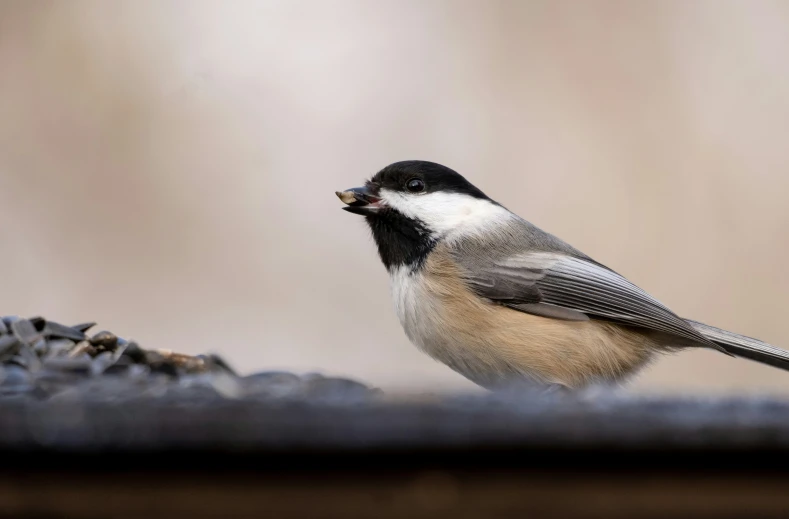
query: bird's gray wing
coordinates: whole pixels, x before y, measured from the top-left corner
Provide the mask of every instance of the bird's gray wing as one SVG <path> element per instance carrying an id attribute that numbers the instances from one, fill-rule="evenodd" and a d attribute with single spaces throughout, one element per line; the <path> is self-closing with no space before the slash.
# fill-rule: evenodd
<path id="1" fill-rule="evenodd" d="M 464 268 L 469 286 L 480 296 L 519 311 L 558 319 L 575 320 L 600 319 L 662 332 L 694 341 L 716 349 L 721 349 L 650 295 L 617 273 L 591 260 L 560 253 L 532 252 L 511 255 L 492 260 L 487 256 L 483 260 L 480 255 L 458 260 Z"/>

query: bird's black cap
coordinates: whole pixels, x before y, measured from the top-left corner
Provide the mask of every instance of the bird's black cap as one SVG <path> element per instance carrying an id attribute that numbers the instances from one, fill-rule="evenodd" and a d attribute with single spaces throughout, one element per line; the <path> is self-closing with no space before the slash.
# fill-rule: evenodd
<path id="1" fill-rule="evenodd" d="M 387 166 L 374 175 L 368 183 L 375 190 L 384 188 L 395 191 L 401 191 L 406 190 L 406 184 L 413 179 L 421 180 L 424 184 L 424 192 L 427 193 L 440 191 L 464 194 L 477 198 L 491 200 L 482 191 L 472 184 L 464 177 L 452 169 L 437 163 L 419 160 L 408 160 L 393 163 Z"/>

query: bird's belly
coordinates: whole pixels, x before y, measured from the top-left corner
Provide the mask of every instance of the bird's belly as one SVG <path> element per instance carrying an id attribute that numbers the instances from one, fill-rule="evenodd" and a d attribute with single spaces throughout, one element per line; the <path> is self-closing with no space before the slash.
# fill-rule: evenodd
<path id="1" fill-rule="evenodd" d="M 405 270 L 392 274 L 392 294 L 397 315 L 409 340 L 421 350 L 479 385 L 491 389 L 515 382 L 531 382 L 541 384 L 558 384 L 575 388 L 598 382 L 619 380 L 646 364 L 656 346 L 646 335 L 620 326 L 599 321 L 565 321 L 528 314 L 483 301 L 472 294 L 452 276 L 437 275 L 428 268 L 415 274 Z"/>

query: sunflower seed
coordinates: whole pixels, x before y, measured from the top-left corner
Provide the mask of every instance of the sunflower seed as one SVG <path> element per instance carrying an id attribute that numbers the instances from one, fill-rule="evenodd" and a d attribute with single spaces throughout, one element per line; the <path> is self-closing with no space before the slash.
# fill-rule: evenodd
<path id="1" fill-rule="evenodd" d="M 135 342 L 129 342 L 126 347 L 121 350 L 120 349 L 115 352 L 116 358 L 120 358 L 122 356 L 129 358 L 133 363 L 137 364 L 146 363 L 146 354 L 144 350 Z"/>
<path id="2" fill-rule="evenodd" d="M 25 319 L 21 319 L 10 324 L 11 329 L 13 333 L 22 343 L 31 345 L 39 339 L 41 335 L 30 320 Z"/>
<path id="3" fill-rule="evenodd" d="M 7 361 L 7 363 L 16 365 L 25 369 L 31 372 L 38 372 L 41 368 L 41 362 L 39 358 L 31 348 L 24 344 L 20 344 L 17 353 Z"/>
<path id="4" fill-rule="evenodd" d="M 238 376 L 236 371 L 229 366 L 221 357 L 215 354 L 209 354 L 207 357 L 208 365 L 212 367 L 225 372 L 229 374 L 234 376 Z"/>
<path id="5" fill-rule="evenodd" d="M 82 323 L 77 325 L 71 326 L 71 328 L 83 333 L 87 332 L 90 328 L 94 327 L 97 324 L 94 322 L 89 322 L 87 323 Z"/>
<path id="6" fill-rule="evenodd" d="M 87 339 L 84 333 L 76 329 L 54 322 L 48 321 L 43 329 L 42 333 L 49 338 L 70 339 L 77 342 Z"/>
<path id="7" fill-rule="evenodd" d="M 32 346 L 33 351 L 40 357 L 47 355 L 49 348 L 47 341 L 42 338 L 35 342 Z"/>
<path id="8" fill-rule="evenodd" d="M 84 341 L 79 343 L 69 352 L 69 356 L 74 357 L 86 353 L 93 358 L 97 353 L 96 349 L 87 341 Z"/>
<path id="9" fill-rule="evenodd" d="M 150 368 L 152 373 L 159 373 L 176 377 L 178 374 L 178 370 L 176 364 L 158 352 L 150 351 L 145 354 L 146 362 Z"/>
<path id="10" fill-rule="evenodd" d="M 99 332 L 89 339 L 89 342 L 99 351 L 114 351 L 118 343 L 117 337 L 109 331 L 103 331 Z"/>
<path id="11" fill-rule="evenodd" d="M 46 324 L 46 320 L 43 317 L 37 316 L 28 319 L 38 332 L 41 332 L 44 328 Z"/>
<path id="12" fill-rule="evenodd" d="M 56 339 L 54 340 L 47 341 L 48 350 L 47 357 L 53 357 L 64 356 L 68 354 L 74 348 L 76 344 L 74 341 L 66 339 Z"/>
<path id="13" fill-rule="evenodd" d="M 0 358 L 10 355 L 16 354 L 18 348 L 20 344 L 17 338 L 13 335 L 2 335 L 0 338 Z"/>
<path id="14" fill-rule="evenodd" d="M 238 378 L 228 373 L 216 373 L 208 376 L 213 388 L 217 393 L 226 398 L 238 398 L 242 396 L 243 392 L 243 388 Z"/>

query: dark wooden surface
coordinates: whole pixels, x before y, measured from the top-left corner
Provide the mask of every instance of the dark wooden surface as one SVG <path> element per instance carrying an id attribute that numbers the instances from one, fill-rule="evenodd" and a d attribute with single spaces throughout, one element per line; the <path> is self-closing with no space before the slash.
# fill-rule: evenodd
<path id="1" fill-rule="evenodd" d="M 544 517 L 629 518 L 702 517 L 706 518 L 753 517 L 786 517 L 789 512 L 789 482 L 785 472 L 786 453 L 761 451 L 721 452 L 680 452 L 674 451 L 556 450 L 523 448 L 494 451 L 428 449 L 274 453 L 262 451 L 222 452 L 206 449 L 187 452 L 128 452 L 18 453 L 0 474 L 0 517 L 138 518 L 143 517 L 307 517 L 324 518 L 369 517 Z"/>
<path id="2" fill-rule="evenodd" d="M 138 518 L 143 517 L 377 517 L 587 517 L 591 518 L 660 517 L 789 517 L 789 402 L 765 399 L 643 399 L 625 398 L 530 400 L 521 397 L 458 397 L 432 403 L 339 402 L 159 399 L 116 402 L 7 400 L 0 403 L 0 517 Z"/>
<path id="3" fill-rule="evenodd" d="M 695 479 L 679 475 L 643 478 L 530 477 L 518 474 L 475 475 L 463 478 L 440 472 L 428 472 L 387 477 L 332 478 L 325 480 L 263 480 L 254 477 L 230 476 L 220 479 L 206 476 L 165 477 L 152 472 L 123 475 L 108 481 L 105 477 L 52 478 L 42 475 L 24 479 L 28 486 L 20 485 L 18 480 L 0 482 L 0 508 L 2 517 L 136 518 L 145 517 L 217 517 L 338 518 L 361 517 L 389 518 L 402 517 L 512 517 L 635 518 L 697 517 L 710 518 L 787 517 L 789 510 L 785 481 L 719 478 Z"/>

